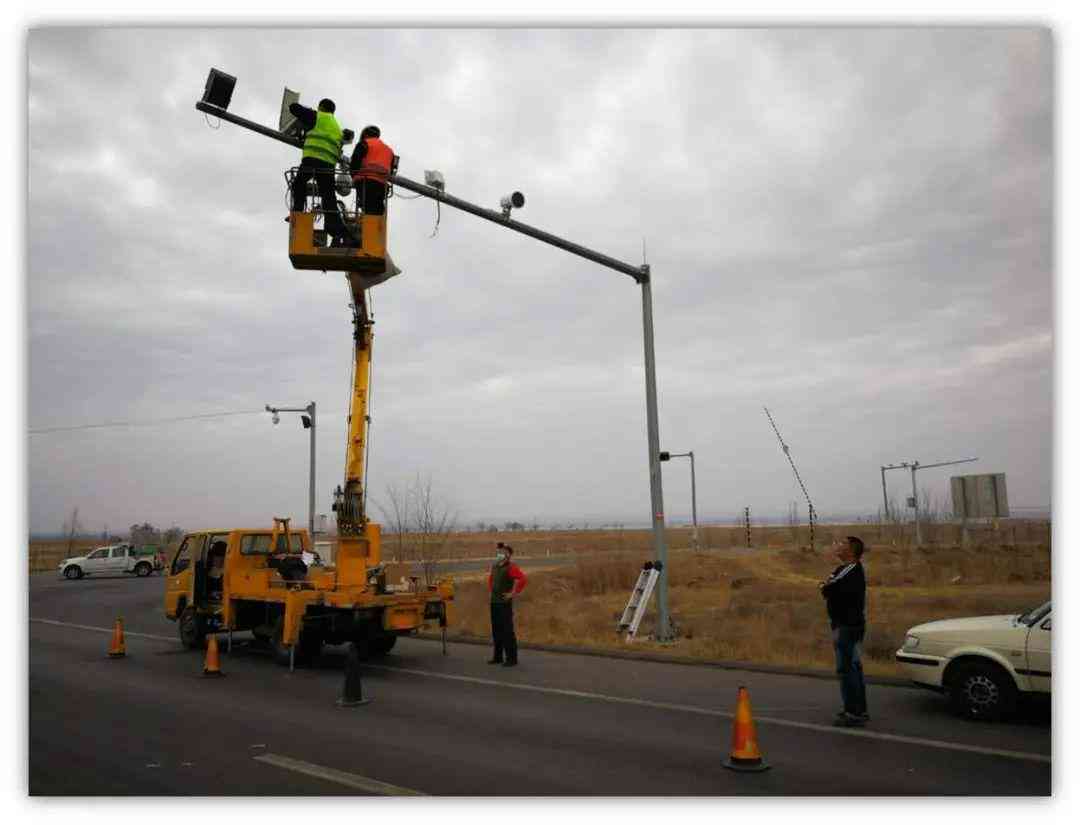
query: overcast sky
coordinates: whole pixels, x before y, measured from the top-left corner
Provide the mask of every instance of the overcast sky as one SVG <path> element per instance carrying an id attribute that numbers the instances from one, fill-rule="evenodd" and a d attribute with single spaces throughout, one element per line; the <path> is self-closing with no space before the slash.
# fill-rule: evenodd
<path id="1" fill-rule="evenodd" d="M 293 271 L 288 259 L 284 173 L 300 152 L 194 111 L 211 65 L 239 78 L 229 110 L 274 125 L 284 85 L 310 105 L 329 95 L 346 127 L 378 123 L 409 178 L 440 169 L 452 194 L 493 207 L 512 188 L 526 193 L 519 219 L 629 262 L 652 264 L 661 449 L 696 453 L 699 518 L 725 520 L 744 508 L 780 516 L 801 494 L 761 407 L 771 410 L 819 512 L 873 515 L 881 505 L 880 465 L 979 456 L 978 464 L 925 471 L 918 480 L 945 509 L 952 472 L 1004 472 L 1014 508 L 1050 505 L 1053 451 L 1053 38 L 1045 28 L 346 31 L 38 28 L 28 37 L 28 489 L 30 530 L 55 532 L 75 505 L 89 530 L 121 530 L 136 521 L 196 527 L 268 524 L 272 514 L 306 520 L 308 440 L 295 415 L 273 428 L 262 406 L 318 404 L 317 512 L 329 512 L 330 492 L 342 479 L 351 340 L 347 287 L 341 274 Z M 436 234 L 432 202 L 394 198 L 390 208 L 390 248 L 404 274 L 373 290 L 376 325 L 370 495 L 378 504 L 388 485 L 426 475 L 461 521 L 649 522 L 640 288 L 630 278 L 446 207 Z M 663 470 L 667 519 L 685 521 L 690 513 L 689 465 L 676 459 Z M 41 433 L 36 430 L 119 421 L 144 424 Z M 911 478 L 893 471 L 889 490 L 901 502 Z M 145 423 L 217 412 L 250 413 L 178 422 Z"/>

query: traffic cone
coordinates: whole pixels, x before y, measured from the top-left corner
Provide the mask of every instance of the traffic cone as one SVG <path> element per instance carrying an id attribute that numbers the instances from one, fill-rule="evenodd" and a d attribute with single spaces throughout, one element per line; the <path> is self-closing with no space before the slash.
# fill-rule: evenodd
<path id="1" fill-rule="evenodd" d="M 108 651 L 108 658 L 121 658 L 126 656 L 125 644 L 122 623 L 122 617 L 118 616 L 115 623 L 114 629 Z"/>
<path id="2" fill-rule="evenodd" d="M 353 707 L 369 703 L 373 700 L 363 698 L 362 692 L 361 663 L 355 645 L 350 645 L 346 659 L 345 674 L 342 696 L 337 700 L 337 705 L 341 707 Z"/>
<path id="3" fill-rule="evenodd" d="M 749 695 L 745 686 L 739 686 L 737 704 L 734 718 L 731 751 L 728 759 L 723 763 L 724 767 L 737 771 L 754 772 L 767 770 L 770 766 L 764 761 L 758 746 L 755 727 L 752 717 Z"/>
<path id="4" fill-rule="evenodd" d="M 207 641 L 207 650 L 205 658 L 203 676 L 222 676 L 224 675 L 220 667 L 220 661 L 218 644 L 217 639 L 215 634 L 209 634 Z"/>

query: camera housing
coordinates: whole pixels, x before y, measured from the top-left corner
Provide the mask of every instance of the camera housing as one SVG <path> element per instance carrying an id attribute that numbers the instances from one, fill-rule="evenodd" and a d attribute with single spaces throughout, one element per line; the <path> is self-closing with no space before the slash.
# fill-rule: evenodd
<path id="1" fill-rule="evenodd" d="M 514 191 L 508 195 L 501 197 L 500 204 L 502 211 L 502 217 L 508 218 L 512 209 L 519 209 L 523 207 L 525 203 L 525 196 L 519 191 Z"/>

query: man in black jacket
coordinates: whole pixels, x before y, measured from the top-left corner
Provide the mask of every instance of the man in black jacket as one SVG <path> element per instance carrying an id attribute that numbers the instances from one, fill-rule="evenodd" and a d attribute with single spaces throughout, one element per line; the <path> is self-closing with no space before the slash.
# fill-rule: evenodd
<path id="1" fill-rule="evenodd" d="M 825 600 L 831 628 L 836 661 L 836 670 L 839 676 L 843 708 L 837 715 L 834 724 L 847 727 L 861 727 L 869 720 L 861 659 L 861 644 L 865 634 L 866 579 L 861 562 L 865 547 L 859 537 L 849 536 L 835 544 L 836 557 L 842 562 L 819 587 Z"/>

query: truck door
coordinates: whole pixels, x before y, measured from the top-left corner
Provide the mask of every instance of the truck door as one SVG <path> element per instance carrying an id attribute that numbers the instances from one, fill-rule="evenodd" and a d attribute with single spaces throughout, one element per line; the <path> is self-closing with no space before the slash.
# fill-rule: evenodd
<path id="1" fill-rule="evenodd" d="M 177 616 L 180 599 L 190 603 L 192 599 L 193 572 L 192 561 L 201 557 L 205 535 L 197 534 L 185 537 L 173 558 L 168 571 L 168 578 L 166 583 L 165 606 L 166 615 L 173 618 Z"/>
<path id="2" fill-rule="evenodd" d="M 107 571 L 111 574 L 120 574 L 124 573 L 128 565 L 128 550 L 126 546 L 119 545 L 111 548 L 107 565 Z"/>
<path id="3" fill-rule="evenodd" d="M 110 550 L 109 546 L 96 549 L 86 556 L 85 572 L 89 574 L 99 574 L 107 572 L 109 560 L 108 558 Z"/>
<path id="4" fill-rule="evenodd" d="M 1027 668 L 1031 689 L 1038 692 L 1049 692 L 1051 688 L 1051 615 L 1049 612 L 1029 628 L 1026 648 L 1027 654 Z"/>

